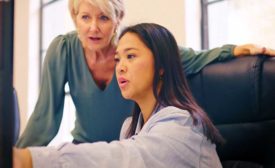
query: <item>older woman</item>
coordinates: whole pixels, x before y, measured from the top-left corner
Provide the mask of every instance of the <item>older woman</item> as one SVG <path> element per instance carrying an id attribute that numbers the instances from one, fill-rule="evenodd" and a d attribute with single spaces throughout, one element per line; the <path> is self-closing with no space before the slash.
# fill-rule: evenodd
<path id="1" fill-rule="evenodd" d="M 133 106 L 133 102 L 123 99 L 116 82 L 114 72 L 115 64 L 113 60 L 115 55 L 117 30 L 124 15 L 124 6 L 122 0 L 69 0 L 69 7 L 71 15 L 77 31 L 56 37 L 50 45 L 44 62 L 41 89 L 37 103 L 25 130 L 17 143 L 17 147 L 21 147 L 47 145 L 54 137 L 57 133 L 62 119 L 65 92 L 64 91 L 64 85 L 68 83 L 72 99 L 76 108 L 76 116 L 75 127 L 72 133 L 74 139 L 74 143 L 89 142 L 93 142 L 101 140 L 110 141 L 118 138 L 121 125 L 123 121 L 130 113 Z M 269 53 L 270 51 L 251 45 L 238 46 L 230 45 L 204 52 L 195 52 L 191 49 L 185 48 L 181 48 L 182 61 L 182 65 L 187 74 L 196 73 L 207 64 L 215 60 L 221 60 L 245 54 L 256 54 L 264 52 Z"/>

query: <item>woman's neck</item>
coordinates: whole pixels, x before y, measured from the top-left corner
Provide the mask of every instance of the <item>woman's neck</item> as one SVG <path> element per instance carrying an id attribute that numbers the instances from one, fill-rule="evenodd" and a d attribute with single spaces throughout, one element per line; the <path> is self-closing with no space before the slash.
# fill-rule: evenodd
<path id="1" fill-rule="evenodd" d="M 142 97 L 144 98 L 140 99 L 140 101 L 136 101 L 139 106 L 140 107 L 143 118 L 144 123 L 146 123 L 150 117 L 156 105 L 156 101 L 157 102 L 155 97 L 154 94 L 152 94 L 146 97 Z"/>
<path id="2" fill-rule="evenodd" d="M 85 56 L 86 62 L 88 66 L 90 72 L 93 77 L 94 80 L 98 87 L 102 90 L 104 90 L 106 87 L 111 81 L 113 76 L 115 65 L 114 58 L 115 52 L 115 48 L 113 47 L 105 50 L 97 51 L 86 50 L 85 52 Z"/>
<path id="3" fill-rule="evenodd" d="M 115 52 L 116 48 L 113 46 L 111 45 L 103 49 L 99 50 L 94 50 L 84 49 L 85 56 L 90 62 L 91 63 L 99 63 L 103 61 L 103 62 L 109 59 L 113 59 Z"/>

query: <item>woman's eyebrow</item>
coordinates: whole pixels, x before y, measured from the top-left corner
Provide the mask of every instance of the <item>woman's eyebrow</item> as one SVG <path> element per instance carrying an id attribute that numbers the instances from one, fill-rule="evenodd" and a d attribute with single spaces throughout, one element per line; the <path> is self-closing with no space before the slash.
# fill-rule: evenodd
<path id="1" fill-rule="evenodd" d="M 129 47 L 124 49 L 123 48 L 122 53 L 124 53 L 130 50 L 138 50 L 138 49 L 133 47 Z M 117 55 L 119 52 L 117 49 L 115 53 Z"/>

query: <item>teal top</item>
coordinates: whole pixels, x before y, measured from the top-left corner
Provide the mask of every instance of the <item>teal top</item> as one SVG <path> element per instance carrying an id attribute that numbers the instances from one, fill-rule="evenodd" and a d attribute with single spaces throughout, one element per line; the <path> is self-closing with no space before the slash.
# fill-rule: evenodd
<path id="1" fill-rule="evenodd" d="M 76 116 L 75 127 L 72 133 L 73 137 L 76 141 L 83 142 L 108 141 L 114 140 L 119 138 L 119 133 L 123 122 L 131 113 L 134 103 L 131 101 L 123 99 L 114 75 L 109 85 L 103 90 L 99 89 L 92 76 L 86 63 L 81 43 L 78 38 L 76 32 L 71 32 L 65 35 L 61 35 L 55 38 L 49 47 L 43 66 L 42 83 L 40 92 L 37 103 L 34 110 L 22 135 L 16 145 L 17 147 L 38 146 L 47 145 L 54 137 L 57 133 L 62 119 L 65 94 L 64 87 L 67 82 L 70 89 L 70 93 L 76 109 Z M 221 61 L 232 57 L 232 51 L 235 45 L 225 45 L 225 46 L 204 52 L 196 52 L 189 48 L 180 48 L 183 67 L 187 75 L 196 73 L 209 63 L 215 60 Z"/>

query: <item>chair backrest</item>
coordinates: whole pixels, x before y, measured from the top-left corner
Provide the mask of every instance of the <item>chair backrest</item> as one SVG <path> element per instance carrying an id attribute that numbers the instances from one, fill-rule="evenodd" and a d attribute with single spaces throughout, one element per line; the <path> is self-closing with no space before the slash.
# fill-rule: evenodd
<path id="1" fill-rule="evenodd" d="M 275 58 L 270 58 L 263 56 L 251 56 L 231 60 L 224 62 L 214 63 L 207 66 L 198 74 L 188 77 L 189 83 L 194 96 L 199 103 L 208 114 L 223 136 L 226 140 L 226 143 L 217 147 L 218 154 L 224 165 L 230 162 L 236 165 L 240 163 L 251 163 L 250 168 L 253 165 L 258 165 L 258 167 L 275 167 Z"/>

